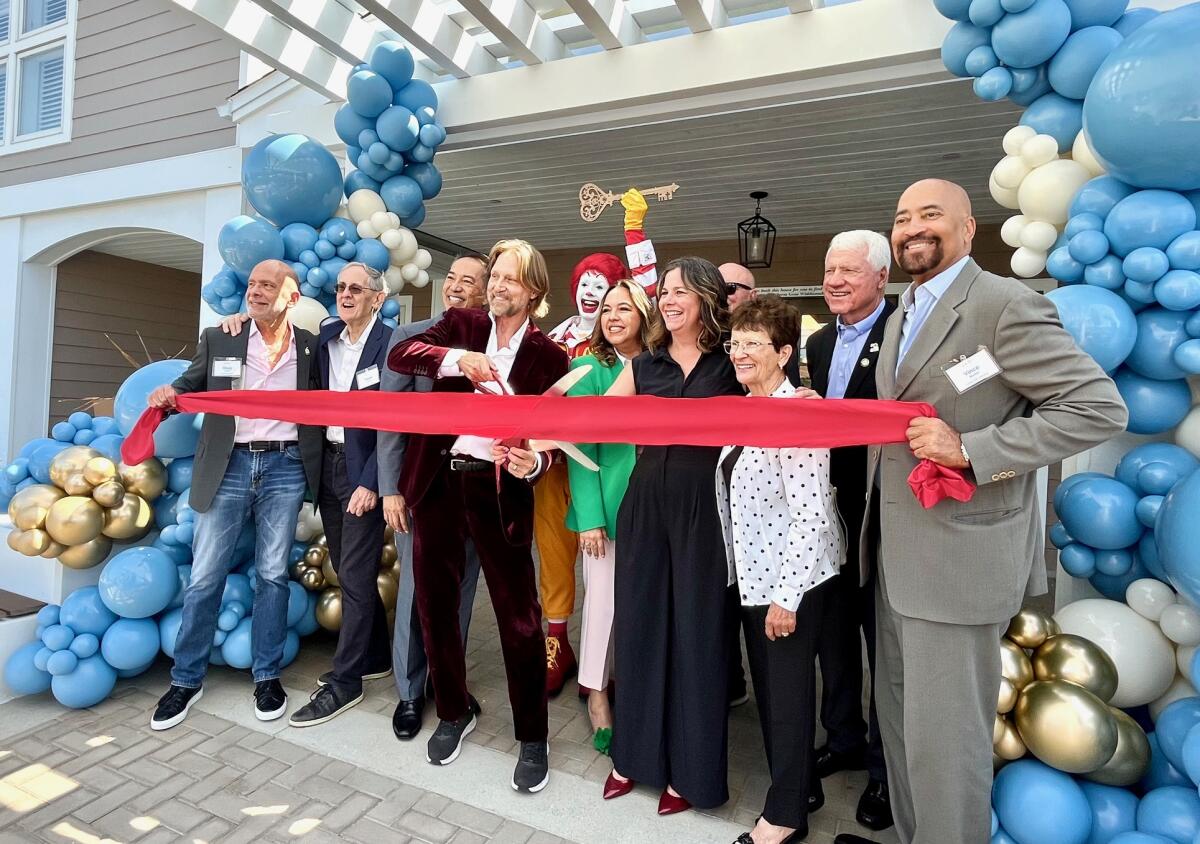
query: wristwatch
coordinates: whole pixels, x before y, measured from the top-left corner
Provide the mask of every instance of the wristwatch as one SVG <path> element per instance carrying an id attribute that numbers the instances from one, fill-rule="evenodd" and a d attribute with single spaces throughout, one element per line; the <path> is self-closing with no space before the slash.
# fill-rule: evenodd
<path id="1" fill-rule="evenodd" d="M 963 458 L 968 465 L 972 464 L 964 443 L 960 440 L 960 451 Z"/>

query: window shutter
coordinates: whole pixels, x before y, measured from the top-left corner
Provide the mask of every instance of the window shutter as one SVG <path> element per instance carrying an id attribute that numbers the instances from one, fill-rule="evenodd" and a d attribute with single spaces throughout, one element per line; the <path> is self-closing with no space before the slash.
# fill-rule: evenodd
<path id="1" fill-rule="evenodd" d="M 21 59 L 18 134 L 25 135 L 59 128 L 62 124 L 63 108 L 63 49 L 61 48 Z"/>
<path id="2" fill-rule="evenodd" d="M 9 0 L 0 0 L 0 43 L 7 41 L 9 36 L 10 22 L 10 4 Z"/>
<path id="3" fill-rule="evenodd" d="M 25 12 L 23 20 L 22 31 L 27 33 L 65 19 L 67 10 L 67 0 L 25 0 Z"/>

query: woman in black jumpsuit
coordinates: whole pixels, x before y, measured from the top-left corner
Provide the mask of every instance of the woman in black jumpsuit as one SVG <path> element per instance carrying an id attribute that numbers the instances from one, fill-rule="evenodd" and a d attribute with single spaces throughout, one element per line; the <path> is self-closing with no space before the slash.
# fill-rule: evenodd
<path id="1" fill-rule="evenodd" d="M 645 448 L 638 459 L 619 513 L 615 592 L 615 674 L 619 704 L 615 710 L 613 755 L 614 773 L 605 789 L 605 797 L 620 796 L 636 781 L 664 789 L 659 810 L 662 815 L 685 809 L 688 803 L 707 809 L 727 802 L 727 701 L 726 590 L 729 572 L 715 499 L 714 475 L 720 447 L 665 446 Z M 659 287 L 660 343 L 634 360 L 608 393 L 697 398 L 744 394 L 723 347 L 728 323 L 724 284 L 715 266 L 700 258 L 682 258 L 668 264 Z"/>

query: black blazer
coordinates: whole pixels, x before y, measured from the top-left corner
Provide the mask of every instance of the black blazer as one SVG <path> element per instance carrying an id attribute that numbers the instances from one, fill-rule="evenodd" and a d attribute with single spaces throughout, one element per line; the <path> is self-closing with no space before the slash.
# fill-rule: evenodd
<path id="1" fill-rule="evenodd" d="M 831 482 L 836 487 L 838 508 L 847 528 L 846 563 L 852 572 L 858 572 L 858 543 L 852 539 L 859 535 L 868 491 L 866 474 L 867 446 L 849 446 L 831 450 L 830 471 Z M 867 338 L 858 362 L 854 366 L 844 398 L 878 399 L 875 377 L 876 366 L 887 320 L 896 307 L 892 302 L 885 300 L 884 308 Z M 806 345 L 807 365 L 812 386 L 820 395 L 825 396 L 829 385 L 829 369 L 837 337 L 836 323 L 831 322 L 809 336 Z M 858 365 L 864 360 L 868 362 L 866 366 Z"/>
<path id="2" fill-rule="evenodd" d="M 359 486 L 378 493 L 377 447 L 378 432 L 371 429 L 346 428 L 344 432 L 346 469 L 351 490 Z M 378 378 L 374 384 L 361 389 L 372 391 L 378 391 L 387 368 L 388 339 L 391 331 L 382 320 L 377 318 L 363 347 L 350 386 L 351 391 L 359 390 L 357 374 L 374 365 L 377 369 Z M 342 319 L 331 319 L 321 325 L 318 356 L 321 389 L 331 390 L 329 374 L 331 362 L 329 344 L 337 338 L 346 326 Z"/>

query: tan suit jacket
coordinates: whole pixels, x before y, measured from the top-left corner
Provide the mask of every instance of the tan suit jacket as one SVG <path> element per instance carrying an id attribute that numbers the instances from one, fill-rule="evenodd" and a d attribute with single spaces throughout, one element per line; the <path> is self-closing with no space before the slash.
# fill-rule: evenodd
<path id="1" fill-rule="evenodd" d="M 1043 557 L 1043 513 L 1036 496 L 1036 470 L 1096 445 L 1124 429 L 1128 413 L 1112 381 L 1062 327 L 1053 303 L 1020 281 L 987 273 L 970 259 L 935 306 L 896 371 L 904 313 L 900 308 L 888 320 L 876 372 L 879 398 L 927 402 L 962 438 L 978 488 L 970 502 L 945 501 L 923 510 L 905 481 L 918 461 L 906 444 L 869 447 L 868 490 L 879 469 L 881 535 L 878 547 L 885 588 L 892 607 L 904 616 L 952 624 L 983 624 L 1007 621 L 1020 607 L 1024 594 L 1046 591 Z M 943 369 L 986 346 L 1000 366 L 1002 373 L 959 394 Z M 874 538 L 868 536 L 870 493 L 860 544 L 860 570 L 864 585 L 877 552 Z"/>

